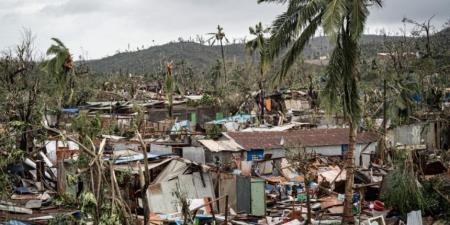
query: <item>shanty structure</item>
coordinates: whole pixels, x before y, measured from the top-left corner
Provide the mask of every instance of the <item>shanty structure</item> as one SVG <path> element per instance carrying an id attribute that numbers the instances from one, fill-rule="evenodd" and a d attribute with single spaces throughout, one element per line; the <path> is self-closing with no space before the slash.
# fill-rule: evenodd
<path id="1" fill-rule="evenodd" d="M 234 160 L 240 160 L 244 159 L 245 155 L 245 149 L 233 140 L 228 139 L 224 138 L 219 140 L 211 140 L 207 139 L 199 140 L 197 141 L 204 147 L 205 155 L 205 161 L 208 163 L 212 163 L 219 162 L 223 164 L 230 164 Z"/>

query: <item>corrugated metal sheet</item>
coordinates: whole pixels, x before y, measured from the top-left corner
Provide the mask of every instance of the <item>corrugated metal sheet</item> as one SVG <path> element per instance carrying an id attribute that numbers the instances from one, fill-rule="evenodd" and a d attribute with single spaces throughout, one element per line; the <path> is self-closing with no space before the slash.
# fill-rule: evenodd
<path id="1" fill-rule="evenodd" d="M 155 144 L 151 144 L 150 147 L 150 152 L 154 154 L 161 155 L 170 154 L 174 153 L 172 151 L 172 147 L 170 146 L 161 145 Z"/>
<path id="2" fill-rule="evenodd" d="M 235 210 L 237 209 L 236 206 L 237 203 L 236 176 L 231 174 L 219 174 L 219 197 L 223 196 L 228 195 L 229 201 L 229 207 L 230 207 Z M 223 213 L 225 212 L 225 199 L 223 199 L 219 201 L 220 212 Z"/>
<path id="3" fill-rule="evenodd" d="M 149 203 L 150 211 L 154 213 L 170 213 L 177 212 L 177 207 L 176 207 L 178 200 L 173 196 L 173 192 L 177 189 L 178 180 L 169 181 L 163 182 L 149 186 L 147 193 L 147 198 L 149 199 Z"/>
<path id="4" fill-rule="evenodd" d="M 198 172 L 194 172 L 196 173 L 185 175 L 180 175 L 178 178 L 179 183 L 181 190 L 185 192 L 186 193 L 188 198 L 193 199 L 198 199 L 206 197 L 209 197 L 214 199 L 215 196 L 213 188 L 213 184 L 212 179 L 209 173 L 203 173 L 202 175 Z M 201 176 L 203 176 L 204 182 L 204 184 L 203 184 Z"/>
<path id="5" fill-rule="evenodd" d="M 162 172 L 158 175 L 154 181 L 154 183 L 158 183 L 166 181 L 168 181 L 177 177 L 185 172 L 188 167 L 188 165 L 184 162 L 177 160 L 172 160 Z"/>
<path id="6" fill-rule="evenodd" d="M 113 165 L 114 170 L 118 170 L 122 171 L 129 172 L 132 174 L 139 174 L 139 167 L 143 170 L 145 169 L 143 163 L 129 163 L 127 164 L 117 165 Z M 161 161 L 160 162 L 154 163 L 149 162 L 148 169 L 150 170 L 163 165 L 170 162 L 174 158 L 168 158 Z"/>
<path id="7" fill-rule="evenodd" d="M 242 151 L 244 148 L 238 144 L 233 140 L 217 140 L 219 141 L 211 140 L 199 140 L 200 143 L 209 150 L 213 152 L 228 151 Z"/>
<path id="8" fill-rule="evenodd" d="M 182 151 L 183 158 L 190 160 L 194 162 L 205 164 L 205 152 L 203 148 L 201 147 L 184 147 L 183 146 Z"/>
<path id="9" fill-rule="evenodd" d="M 196 173 L 181 175 L 177 176 L 176 178 L 169 181 L 162 182 L 152 185 L 148 188 L 147 195 L 151 212 L 156 213 L 170 213 L 177 212 L 177 205 L 179 201 L 173 193 L 177 191 L 177 187 L 179 187 L 179 190 L 185 194 L 188 199 L 202 199 L 206 197 L 214 199 L 215 195 L 214 196 L 213 184 L 212 179 L 209 173 L 203 173 L 202 175 L 198 172 L 194 172 Z M 201 177 L 201 176 L 203 176 L 203 182 Z"/>

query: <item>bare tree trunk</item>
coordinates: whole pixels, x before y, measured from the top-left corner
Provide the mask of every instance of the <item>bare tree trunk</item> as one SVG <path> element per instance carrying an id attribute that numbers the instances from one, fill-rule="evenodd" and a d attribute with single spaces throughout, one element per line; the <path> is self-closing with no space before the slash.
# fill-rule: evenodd
<path id="1" fill-rule="evenodd" d="M 353 195 L 354 173 L 354 167 L 355 169 L 354 161 L 355 155 L 354 157 L 356 145 L 357 127 L 355 123 L 350 120 L 349 137 L 349 143 L 347 152 L 345 165 L 346 173 L 345 197 L 344 204 L 344 214 L 342 224 L 354 224 L 354 219 L 352 209 Z"/>
<path id="2" fill-rule="evenodd" d="M 221 50 L 221 54 L 223 63 L 224 75 L 224 81 L 225 81 L 224 85 L 226 85 L 227 81 L 227 74 L 225 60 L 224 51 L 222 39 L 220 41 Z"/>
<path id="3" fill-rule="evenodd" d="M 306 200 L 307 214 L 307 218 L 305 222 L 305 225 L 313 224 L 311 222 L 312 215 L 311 208 L 311 206 L 309 192 L 310 192 L 310 188 L 309 184 L 310 180 L 308 178 L 306 181 L 305 179 L 305 184 Z"/>
<path id="4" fill-rule="evenodd" d="M 383 129 L 383 133 L 382 138 L 380 142 L 378 147 L 379 151 L 379 158 L 381 166 L 383 164 L 384 164 L 386 152 L 386 145 L 387 125 L 387 82 L 385 77 L 383 85 L 383 124 L 382 122 Z"/>
<path id="5" fill-rule="evenodd" d="M 264 124 L 265 108 L 265 97 L 263 88 L 263 84 L 261 80 L 259 84 L 260 92 L 261 109 L 261 116 L 260 114 L 261 124 Z"/>
<path id="6" fill-rule="evenodd" d="M 141 183 L 141 191 L 140 189 L 144 213 L 144 225 L 146 225 L 150 224 L 150 212 L 149 203 L 147 197 L 147 191 L 150 184 L 150 178 L 148 164 L 148 158 L 146 145 L 142 139 L 142 137 L 138 131 L 137 135 L 142 146 L 142 152 L 144 156 L 144 173 L 143 171 L 144 177 L 144 184 Z"/>

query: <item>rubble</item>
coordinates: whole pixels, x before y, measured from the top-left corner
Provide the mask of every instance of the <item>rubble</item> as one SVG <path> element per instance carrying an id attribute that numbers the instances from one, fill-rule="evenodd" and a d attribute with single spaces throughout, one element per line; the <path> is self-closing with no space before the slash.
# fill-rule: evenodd
<path id="1" fill-rule="evenodd" d="M 83 209 L 78 201 L 66 209 L 57 203 L 66 193 L 79 198 L 88 189 L 94 189 L 94 196 L 98 196 L 99 180 L 108 181 L 114 195 L 117 200 L 133 219 L 141 222 L 147 219 L 153 224 L 180 223 L 185 220 L 194 221 L 205 224 L 214 222 L 229 224 L 266 224 L 271 225 L 286 224 L 291 225 L 304 224 L 310 214 L 311 224 L 335 224 L 342 220 L 344 209 L 345 184 L 347 180 L 347 169 L 344 164 L 348 143 L 348 128 L 319 129 L 316 124 L 304 122 L 287 122 L 279 126 L 273 125 L 255 126 L 255 116 L 250 114 L 237 114 L 233 116 L 211 120 L 203 125 L 220 125 L 226 128 L 217 138 L 211 138 L 193 125 L 198 123 L 192 120 L 172 120 L 154 125 L 145 124 L 133 138 L 109 134 L 98 135 L 95 140 L 88 140 L 89 148 L 79 142 L 79 137 L 66 135 L 56 129 L 50 129 L 54 136 L 45 141 L 41 149 L 23 159 L 22 163 L 12 166 L 19 181 L 8 198 L 0 202 L 0 220 L 18 217 L 25 224 L 44 223 L 55 219 L 57 214 L 69 215 L 80 214 Z M 376 153 L 380 136 L 374 132 L 364 131 L 358 133 L 353 191 L 353 213 L 358 222 L 365 224 L 392 224 L 391 221 L 420 225 L 427 214 L 423 211 L 413 211 L 405 217 L 389 215 L 396 211 L 383 202 L 380 194 L 389 182 L 385 177 L 394 170 L 393 164 L 377 162 Z M 421 137 L 432 134 L 417 134 L 418 126 L 412 125 L 405 128 L 396 128 L 389 132 L 388 149 L 415 153 L 414 163 L 420 170 L 417 183 L 438 179 L 443 186 L 434 190 L 441 198 L 450 203 L 448 163 L 437 153 L 429 154 L 431 144 L 416 141 Z M 295 167 L 295 161 L 287 153 L 287 148 L 291 145 L 299 146 L 315 156 L 306 174 Z M 297 113 L 310 105 L 305 104 L 305 93 L 293 92 L 286 106 Z M 82 109 L 91 112 L 102 112 L 114 108 L 108 103 L 90 103 Z M 117 110 L 124 114 L 132 112 L 132 104 L 116 101 Z M 71 168 L 72 163 L 80 163 L 83 154 L 88 155 L 86 168 Z M 164 102 L 138 103 L 148 109 L 161 106 Z M 409 138 L 403 135 L 403 129 L 413 132 L 416 136 Z M 80 178 L 81 173 L 91 173 L 89 182 Z M 202 96 L 188 96 L 189 101 L 198 101 Z M 297 98 L 303 99 L 300 105 L 294 105 Z M 150 213 L 148 218 L 144 217 L 146 208 Z M 117 117 L 119 121 L 126 117 Z"/>

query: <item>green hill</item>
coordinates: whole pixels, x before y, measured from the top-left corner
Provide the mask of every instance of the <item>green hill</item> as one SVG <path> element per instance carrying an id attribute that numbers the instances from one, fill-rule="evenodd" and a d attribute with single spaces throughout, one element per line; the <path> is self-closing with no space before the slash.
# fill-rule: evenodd
<path id="1" fill-rule="evenodd" d="M 184 61 L 195 69 L 200 71 L 208 68 L 215 63 L 217 59 L 220 59 L 220 46 L 209 46 L 191 42 L 181 42 L 179 43 L 170 43 L 159 46 L 150 47 L 150 48 L 138 51 L 119 53 L 115 55 L 96 60 L 91 60 L 87 62 L 87 64 L 91 70 L 100 73 L 137 73 L 141 74 L 150 73 L 155 73 L 161 70 L 162 66 L 167 62 L 173 61 L 178 62 Z M 233 44 L 225 46 L 225 50 L 227 59 L 242 61 L 246 57 L 245 50 L 242 44 Z"/>
<path id="2" fill-rule="evenodd" d="M 195 71 L 204 71 L 212 66 L 220 57 L 220 46 L 210 46 L 192 42 L 177 42 L 151 47 L 143 50 L 119 53 L 111 56 L 96 60 L 91 60 L 86 62 L 87 66 L 93 71 L 99 73 L 119 73 L 152 74 L 157 73 L 162 70 L 162 66 L 167 62 L 173 61 L 179 63 L 184 60 L 185 64 L 190 66 Z M 331 51 L 332 46 L 326 37 L 316 37 L 310 41 L 303 54 L 306 59 L 315 59 L 321 56 L 326 55 Z M 380 35 L 364 35 L 361 41 L 361 46 L 364 56 L 368 57 L 373 56 L 378 52 L 384 51 L 383 44 L 385 37 Z M 242 62 L 250 58 L 246 52 L 243 44 L 232 44 L 224 46 L 227 61 Z M 445 43 L 449 45 L 450 29 L 445 29 L 435 35 L 439 43 Z M 396 41 L 402 37 L 387 37 L 390 40 Z M 437 49 L 449 49 L 441 46 Z"/>

